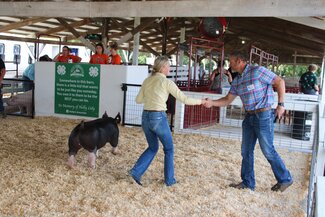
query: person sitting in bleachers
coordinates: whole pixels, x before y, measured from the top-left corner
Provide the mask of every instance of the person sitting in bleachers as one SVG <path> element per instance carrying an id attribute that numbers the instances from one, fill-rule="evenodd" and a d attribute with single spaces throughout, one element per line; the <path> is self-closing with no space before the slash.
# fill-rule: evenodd
<path id="1" fill-rule="evenodd" d="M 108 60 L 109 58 L 107 54 L 104 54 L 104 47 L 102 43 L 98 43 L 97 45 L 96 43 L 96 53 L 92 55 L 90 60 L 89 63 L 94 64 L 108 64 Z"/>
<path id="2" fill-rule="evenodd" d="M 117 50 L 118 46 L 116 42 L 115 42 L 110 45 L 110 49 L 111 55 L 109 55 L 109 62 L 107 63 L 115 65 L 120 65 L 121 63 L 121 58 L 119 54 L 118 55 Z"/>
<path id="3" fill-rule="evenodd" d="M 70 50 L 71 51 L 69 47 L 68 46 L 64 46 L 62 49 L 62 53 L 60 53 L 55 56 L 53 60 L 56 62 L 71 63 L 79 63 L 81 60 L 81 58 L 72 54 L 70 54 Z"/>

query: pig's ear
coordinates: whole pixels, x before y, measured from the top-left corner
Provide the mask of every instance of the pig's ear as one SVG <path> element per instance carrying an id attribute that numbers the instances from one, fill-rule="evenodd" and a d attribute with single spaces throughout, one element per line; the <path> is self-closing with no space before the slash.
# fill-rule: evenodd
<path id="1" fill-rule="evenodd" d="M 85 127 L 84 124 L 84 120 L 82 120 L 80 124 L 80 128 L 82 131 Z"/>
<path id="2" fill-rule="evenodd" d="M 117 124 L 121 123 L 121 117 L 119 111 L 116 117 L 115 116 L 115 121 Z"/>
<path id="3" fill-rule="evenodd" d="M 103 118 L 108 118 L 108 116 L 106 112 L 106 110 L 102 117 Z"/>

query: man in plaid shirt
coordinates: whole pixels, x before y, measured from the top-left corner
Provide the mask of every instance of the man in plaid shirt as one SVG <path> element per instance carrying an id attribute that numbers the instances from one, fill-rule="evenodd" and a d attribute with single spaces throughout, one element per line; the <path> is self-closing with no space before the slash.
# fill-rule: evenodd
<path id="1" fill-rule="evenodd" d="M 274 132 L 274 121 L 276 117 L 281 117 L 284 112 L 284 103 L 285 85 L 283 80 L 274 73 L 262 66 L 253 66 L 247 63 L 247 58 L 246 54 L 239 52 L 233 52 L 230 56 L 230 67 L 239 74 L 232 83 L 229 93 L 224 97 L 218 100 L 210 100 L 204 105 L 207 107 L 215 106 L 219 107 L 228 105 L 238 96 L 241 98 L 246 114 L 242 124 L 242 142 L 241 153 L 242 157 L 241 176 L 242 182 L 230 184 L 230 186 L 239 189 L 243 189 L 247 188 L 253 190 L 255 189 L 254 160 L 254 150 L 257 139 L 258 139 L 262 152 L 270 164 L 277 182 L 271 189 L 273 191 L 283 191 L 290 186 L 293 182 L 291 175 L 281 158 L 276 151 L 273 144 Z M 271 108 L 274 102 L 274 94 L 272 84 L 277 91 L 278 95 L 278 105 L 274 113 Z"/>

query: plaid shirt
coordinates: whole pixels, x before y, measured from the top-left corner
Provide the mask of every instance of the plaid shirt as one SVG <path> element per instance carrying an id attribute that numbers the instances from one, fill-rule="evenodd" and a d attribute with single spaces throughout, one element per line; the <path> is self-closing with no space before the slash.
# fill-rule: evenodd
<path id="1" fill-rule="evenodd" d="M 260 66 L 252 66 L 247 64 L 242 74 L 237 76 L 232 83 L 229 93 L 236 96 L 240 96 L 246 111 L 253 110 L 270 107 L 274 104 L 274 94 L 272 84 L 275 79 L 277 75 L 264 67 Z"/>

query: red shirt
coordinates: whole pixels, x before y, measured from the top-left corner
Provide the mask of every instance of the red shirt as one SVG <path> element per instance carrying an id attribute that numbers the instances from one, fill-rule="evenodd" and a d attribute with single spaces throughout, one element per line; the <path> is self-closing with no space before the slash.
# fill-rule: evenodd
<path id="1" fill-rule="evenodd" d="M 92 55 L 90 60 L 89 63 L 94 64 L 108 64 L 108 58 L 109 58 L 107 54 L 95 54 L 93 55 Z"/>
<path id="2" fill-rule="evenodd" d="M 79 62 L 79 58 L 77 56 L 69 54 L 70 55 L 66 56 L 60 55 L 57 59 L 58 62 L 63 62 L 68 63 L 70 58 L 71 60 L 72 58 L 72 62 L 75 63 Z"/>
<path id="3" fill-rule="evenodd" d="M 117 53 L 116 55 L 112 56 L 114 55 L 110 55 L 109 58 L 109 64 L 118 65 L 122 64 L 121 63 L 121 58 Z"/>

